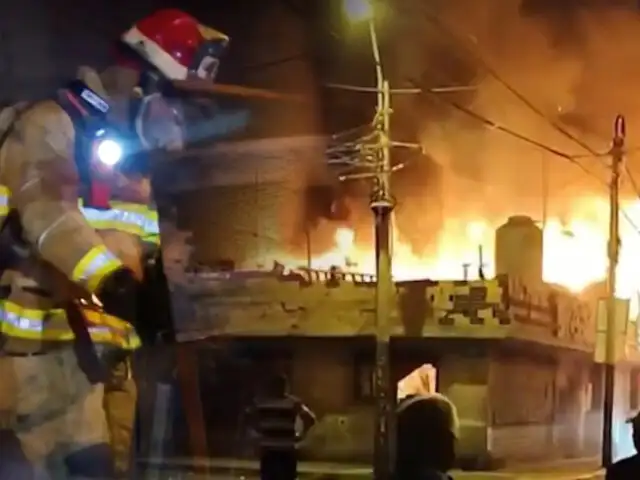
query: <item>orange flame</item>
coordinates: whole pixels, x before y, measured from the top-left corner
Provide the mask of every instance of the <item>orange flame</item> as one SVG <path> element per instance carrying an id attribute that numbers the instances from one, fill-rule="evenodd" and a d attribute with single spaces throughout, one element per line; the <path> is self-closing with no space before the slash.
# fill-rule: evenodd
<path id="1" fill-rule="evenodd" d="M 557 217 L 548 218 L 544 225 L 543 278 L 545 282 L 560 285 L 578 294 L 588 286 L 605 280 L 608 263 L 607 250 L 609 210 L 606 199 L 598 197 L 584 199 L 568 220 Z M 479 262 L 479 246 L 482 246 L 484 274 L 488 279 L 494 275 L 495 230 L 505 219 L 498 221 L 460 217 L 446 220 L 438 239 L 436 249 L 429 254 L 418 251 L 404 239 L 402 233 L 394 228 L 392 249 L 393 259 L 393 275 L 396 280 L 437 279 L 462 279 L 466 269 L 470 279 L 477 278 Z M 335 245 L 332 249 L 314 257 L 311 263 L 311 268 L 329 270 L 333 265 L 348 271 L 375 275 L 375 259 L 373 246 L 359 242 L 357 230 L 341 227 L 335 230 Z M 617 296 L 631 300 L 633 315 L 638 312 L 638 294 L 640 290 L 640 275 L 637 265 L 640 254 L 640 236 L 629 223 L 622 219 L 620 261 L 617 273 Z M 624 209 L 636 225 L 640 225 L 640 200 L 623 204 Z M 292 258 L 285 265 L 295 268 L 306 263 L 302 259 Z"/>

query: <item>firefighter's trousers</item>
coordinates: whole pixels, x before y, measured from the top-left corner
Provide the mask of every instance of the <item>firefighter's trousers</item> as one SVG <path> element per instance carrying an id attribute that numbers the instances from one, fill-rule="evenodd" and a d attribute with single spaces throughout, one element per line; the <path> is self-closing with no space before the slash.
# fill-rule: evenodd
<path id="1" fill-rule="evenodd" d="M 108 442 L 107 424 L 103 408 L 104 385 L 100 383 L 91 383 L 79 365 L 74 350 L 70 347 L 52 353 L 30 356 L 7 356 L 0 358 L 6 367 L 0 369 L 6 377 L 8 370 L 16 375 L 8 381 L 15 384 L 15 414 L 11 427 L 21 446 L 24 456 L 33 467 L 47 471 L 51 480 L 83 478 L 109 478 L 112 470 L 112 460 Z M 9 363 L 12 368 L 6 368 Z"/>
<path id="2" fill-rule="evenodd" d="M 116 364 L 110 373 L 110 377 L 105 385 L 104 405 L 109 431 L 111 448 L 114 456 L 114 463 L 116 478 L 126 478 L 131 475 L 131 462 L 133 451 L 133 443 L 137 396 L 137 386 L 131 374 L 131 367 L 130 358 Z"/>

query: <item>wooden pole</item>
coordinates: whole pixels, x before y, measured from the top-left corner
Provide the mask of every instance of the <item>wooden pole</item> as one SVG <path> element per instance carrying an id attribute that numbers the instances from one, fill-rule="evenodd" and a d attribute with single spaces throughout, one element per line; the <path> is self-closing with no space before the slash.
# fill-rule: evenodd
<path id="1" fill-rule="evenodd" d="M 207 441 L 206 426 L 201 394 L 200 390 L 199 373 L 197 358 L 197 346 L 192 343 L 182 343 L 177 345 L 176 358 L 178 380 L 183 400 L 183 409 L 186 416 L 191 453 L 196 462 L 202 464 L 203 473 L 208 476 L 210 472 L 208 459 L 210 455 Z"/>

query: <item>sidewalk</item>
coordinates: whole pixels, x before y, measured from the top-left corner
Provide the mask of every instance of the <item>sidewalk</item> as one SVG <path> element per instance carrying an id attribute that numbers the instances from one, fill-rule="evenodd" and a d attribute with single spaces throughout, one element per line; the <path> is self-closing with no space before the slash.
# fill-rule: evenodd
<path id="1" fill-rule="evenodd" d="M 578 461 L 556 462 L 532 467 L 520 466 L 499 471 L 487 472 L 455 471 L 451 474 L 455 480 L 600 480 L 604 478 L 604 473 L 593 461 Z M 155 467 L 160 470 L 198 471 L 200 472 L 208 470 L 210 473 L 232 478 L 257 478 L 258 468 L 258 462 L 250 460 L 209 458 L 192 459 L 176 457 L 162 460 L 146 459 L 139 460 L 139 464 L 149 467 Z M 370 480 L 372 476 L 372 470 L 370 466 L 332 463 L 312 462 L 300 462 L 299 469 L 300 479 L 317 480 Z"/>

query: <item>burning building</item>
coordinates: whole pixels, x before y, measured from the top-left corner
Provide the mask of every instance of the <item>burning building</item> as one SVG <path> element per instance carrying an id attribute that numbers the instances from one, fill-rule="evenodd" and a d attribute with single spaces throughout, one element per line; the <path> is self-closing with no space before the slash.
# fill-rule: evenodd
<path id="1" fill-rule="evenodd" d="M 227 441 L 242 429 L 242 403 L 247 401 L 257 381 L 271 368 L 288 372 L 294 393 L 309 403 L 321 419 L 304 443 L 305 456 L 319 460 L 371 460 L 373 445 L 374 408 L 372 382 L 374 319 L 374 278 L 369 274 L 366 251 L 358 247 L 353 229 L 339 223 L 335 229 L 336 244 L 321 255 L 307 256 L 295 248 L 299 215 L 285 215 L 300 209 L 307 191 L 298 178 L 314 178 L 299 160 L 322 152 L 322 138 L 272 140 L 215 147 L 206 166 L 183 168 L 185 178 L 173 178 L 158 187 L 162 237 L 178 341 L 200 344 L 211 369 L 201 376 L 201 386 L 214 401 L 204 402 L 210 454 L 225 456 L 248 455 L 247 443 Z M 513 216 L 496 230 L 481 222 L 466 225 L 471 246 L 486 245 L 486 265 L 463 268 L 466 258 L 457 258 L 456 268 L 441 280 L 432 273 L 443 259 L 402 263 L 411 252 L 396 241 L 394 253 L 401 271 L 396 270 L 396 305 L 392 317 L 392 372 L 403 393 L 409 388 L 434 389 L 449 396 L 460 410 L 460 457 L 470 465 L 490 467 L 518 460 L 591 456 L 599 453 L 602 395 L 600 370 L 594 362 L 596 331 L 595 301 L 572 294 L 567 288 L 545 282 L 546 255 L 542 247 L 553 227 L 544 231 L 528 216 Z M 627 348 L 618 373 L 617 414 L 639 407 L 636 343 Z M 264 161 L 265 150 L 279 166 Z M 566 257 L 553 266 L 560 272 Z M 569 272 L 579 266 L 565 262 Z M 410 381 L 402 379 L 417 369 Z M 473 272 L 484 269 L 481 279 Z"/>

